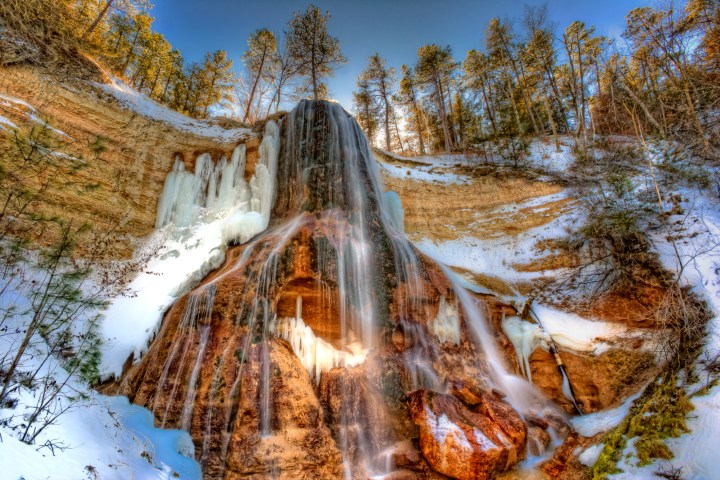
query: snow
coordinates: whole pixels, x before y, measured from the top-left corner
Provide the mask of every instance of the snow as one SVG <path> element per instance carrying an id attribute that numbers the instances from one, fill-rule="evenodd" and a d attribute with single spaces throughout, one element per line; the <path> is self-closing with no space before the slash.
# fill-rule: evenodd
<path id="1" fill-rule="evenodd" d="M 49 479 L 98 478 L 106 480 L 135 478 L 165 480 L 174 478 L 201 479 L 200 466 L 191 458 L 194 448 L 188 433 L 176 430 L 161 430 L 153 426 L 152 415 L 149 411 L 136 405 L 130 405 L 126 397 L 107 397 L 87 391 L 91 398 L 59 418 L 57 423 L 46 430 L 36 445 L 28 445 L 13 437 L 10 432 L 4 431 L 0 445 L 0 462 L 3 478 L 32 480 Z M 19 412 L 5 409 L 0 414 L 4 418 Z M 49 441 L 62 448 L 55 447 L 54 452 L 44 444 Z M 97 478 L 91 475 L 91 471 L 97 472 Z"/>
<path id="2" fill-rule="evenodd" d="M 578 455 L 578 459 L 582 464 L 586 466 L 591 467 L 596 463 L 604 447 L 603 443 L 593 445 L 584 450 L 584 451 Z"/>
<path id="3" fill-rule="evenodd" d="M 681 276 L 683 283 L 692 287 L 693 291 L 708 302 L 714 314 L 708 326 L 707 343 L 700 358 L 715 358 L 720 350 L 720 249 L 717 244 L 720 239 L 720 207 L 719 203 L 700 192 L 682 188 L 679 192 L 687 201 L 682 205 L 686 210 L 685 215 L 672 215 L 668 221 L 682 237 L 676 242 L 684 268 Z M 720 444 L 720 387 L 714 386 L 707 395 L 695 396 L 691 400 L 695 408 L 686 421 L 691 432 L 676 438 L 668 439 L 666 443 L 675 456 L 670 463 L 682 466 L 683 477 L 687 480 L 701 480 L 719 478 L 717 449 Z M 678 261 L 672 245 L 660 232 L 653 240 L 661 259 L 668 270 L 677 271 Z M 658 461 L 642 468 L 624 460 L 619 466 L 625 472 L 613 478 L 628 479 L 649 476 L 661 467 L 664 462 Z M 705 379 L 705 374 L 701 374 L 701 379 Z"/>
<path id="4" fill-rule="evenodd" d="M 479 447 L 483 451 L 496 448 L 496 446 L 483 432 L 478 429 L 473 429 L 473 436 Z M 501 441 L 505 440 L 503 434 L 498 432 L 498 437 Z"/>
<path id="5" fill-rule="evenodd" d="M 632 332 L 622 324 L 593 320 L 537 303 L 531 308 L 537 316 L 543 328 L 552 338 L 558 347 L 565 348 L 580 352 L 591 352 L 598 355 L 608 350 L 611 345 L 603 341 L 615 338 L 628 338 Z"/>
<path id="6" fill-rule="evenodd" d="M 556 149 L 551 137 L 547 139 L 550 140 L 546 143 L 540 140 L 534 141 L 530 144 L 530 151 L 527 160 L 531 167 L 547 172 L 558 174 L 564 174 L 571 167 L 575 160 L 574 156 L 572 153 L 572 147 L 563 143 L 563 140 L 560 141 L 560 153 Z"/>
<path id="7" fill-rule="evenodd" d="M 214 139 L 223 142 L 234 142 L 244 137 L 252 134 L 251 130 L 244 128 L 226 129 L 216 125 L 212 125 L 207 122 L 191 118 L 168 108 L 158 103 L 124 83 L 120 79 L 110 76 L 110 84 L 96 84 L 103 90 L 111 95 L 127 108 L 143 116 L 169 124 L 179 130 L 200 136 Z"/>
<path id="8" fill-rule="evenodd" d="M 10 130 L 11 129 L 17 129 L 18 127 L 12 122 L 6 118 L 2 116 L 0 116 L 0 128 L 7 129 L 8 126 Z"/>
<path id="9" fill-rule="evenodd" d="M 142 407 L 130 404 L 126 397 L 108 397 L 95 392 L 82 380 L 69 374 L 53 356 L 48 356 L 47 346 L 37 334 L 18 365 L 18 374 L 27 379 L 36 372 L 35 382 L 18 384 L 16 389 L 11 389 L 8 398 L 13 401 L 13 407 L 0 408 L 0 464 L 2 468 L 1 478 L 28 480 L 98 478 L 105 480 L 122 480 L 130 478 L 139 478 L 151 480 L 201 479 L 200 467 L 192 458 L 194 451 L 192 441 L 186 432 L 174 430 L 162 430 L 154 427 L 152 414 Z M 9 318 L 11 328 L 0 337 L 0 358 L 12 358 L 24 332 L 22 317 Z M 28 428 L 28 435 L 38 434 L 31 446 L 21 440 L 31 415 L 37 415 L 37 421 Z M 35 430 L 43 425 L 47 425 L 42 431 Z"/>
<path id="10" fill-rule="evenodd" d="M 129 288 L 135 295 L 115 298 L 107 310 L 101 331 L 103 344 L 101 378 L 106 379 L 120 376 L 126 361 L 131 354 L 136 362 L 146 350 L 149 342 L 158 330 L 163 314 L 179 296 L 187 292 L 224 261 L 226 245 L 230 243 L 243 243 L 267 228 L 274 199 L 279 141 L 279 128 L 271 121 L 266 124 L 265 134 L 260 147 L 260 158 L 249 187 L 243 177 L 245 167 L 244 146 L 237 147 L 229 164 L 222 158 L 216 165 L 206 153 L 197 159 L 194 174 L 187 172 L 179 159 L 167 177 L 158 207 L 157 224 L 163 228 L 153 234 L 139 254 L 151 256 L 147 266 L 130 284 Z"/>
<path id="11" fill-rule="evenodd" d="M 596 412 L 580 416 L 572 417 L 571 422 L 574 429 L 581 435 L 585 437 L 593 437 L 599 433 L 608 431 L 620 424 L 627 415 L 635 400 L 641 396 L 643 389 L 637 392 L 637 393 L 626 399 L 622 404 L 615 408 Z"/>
<path id="12" fill-rule="evenodd" d="M 425 406 L 425 413 L 428 420 L 428 424 L 431 429 L 433 437 L 437 440 L 438 444 L 442 445 L 451 444 L 468 450 L 472 449 L 471 445 L 466 436 L 465 432 L 456 424 L 449 420 L 446 414 L 442 414 L 438 418 L 428 406 Z M 446 441 L 448 436 L 452 437 L 455 441 Z"/>
<path id="13" fill-rule="evenodd" d="M 393 177 L 401 179 L 408 178 L 417 181 L 449 185 L 450 184 L 468 184 L 472 181 L 469 176 L 442 171 L 442 165 L 414 165 L 410 166 L 406 165 L 386 164 L 379 161 L 381 171 Z"/>

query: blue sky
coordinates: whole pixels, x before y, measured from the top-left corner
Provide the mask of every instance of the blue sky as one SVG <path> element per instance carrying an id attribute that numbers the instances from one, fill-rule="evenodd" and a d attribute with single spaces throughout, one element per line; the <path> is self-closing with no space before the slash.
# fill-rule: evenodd
<path id="1" fill-rule="evenodd" d="M 450 45 L 457 60 L 462 60 L 469 49 L 483 47 L 485 29 L 491 17 L 520 18 L 523 11 L 523 4 L 538 5 L 545 2 L 533 1 L 469 0 L 318 0 L 313 3 L 322 10 L 331 12 L 330 33 L 339 38 L 343 52 L 349 60 L 328 83 L 331 95 L 349 109 L 357 75 L 364 68 L 368 56 L 377 51 L 399 70 L 401 63 L 414 64 L 417 47 L 427 43 Z M 155 29 L 165 35 L 172 45 L 180 50 L 188 61 L 200 61 L 206 51 L 226 49 L 238 68 L 249 34 L 259 28 L 269 28 L 280 36 L 293 12 L 304 10 L 310 2 L 297 0 L 154 0 L 155 7 L 151 13 L 156 18 Z M 596 26 L 598 33 L 617 38 L 623 30 L 625 14 L 632 8 L 648 4 L 648 0 L 548 0 L 548 5 L 551 18 L 558 26 L 558 32 L 575 19 Z"/>

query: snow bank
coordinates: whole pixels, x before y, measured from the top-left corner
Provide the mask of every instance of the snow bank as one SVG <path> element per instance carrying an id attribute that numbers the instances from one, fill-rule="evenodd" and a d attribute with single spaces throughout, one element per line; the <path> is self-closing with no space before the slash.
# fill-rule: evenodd
<path id="1" fill-rule="evenodd" d="M 176 430 L 162 430 L 154 427 L 152 414 L 142 407 L 130 404 L 126 397 L 106 397 L 94 391 L 82 380 L 69 374 L 55 357 L 48 355 L 48 348 L 40 336 L 36 335 L 18 367 L 18 375 L 28 378 L 34 373 L 36 378 L 31 387 L 24 383 L 10 392 L 9 398 L 13 400 L 13 408 L 0 408 L 0 452 L 1 478 L 28 480 L 98 478 L 105 480 L 124 480 L 130 478 L 160 480 L 201 478 L 200 466 L 192 459 L 194 448 L 188 433 Z M 9 319 L 14 328 L 0 337 L 0 358 L 12 358 L 24 333 L 23 318 L 16 317 Z M 29 427 L 28 435 L 38 434 L 32 446 L 21 441 L 28 419 L 37 414 L 37 421 Z M 38 405 L 45 405 L 38 416 Z"/>
<path id="2" fill-rule="evenodd" d="M 544 330 L 551 335 L 558 348 L 565 348 L 580 352 L 591 352 L 598 355 L 608 350 L 611 345 L 603 341 L 615 338 L 627 338 L 631 335 L 631 331 L 623 325 L 616 323 L 593 320 L 585 318 L 573 313 L 566 312 L 547 306 L 539 304 L 533 304 L 533 311 L 537 316 Z"/>
<path id="3" fill-rule="evenodd" d="M 106 397 L 86 391 L 90 398 L 78 407 L 60 416 L 55 423 L 43 433 L 36 445 L 28 445 L 15 438 L 7 431 L 3 432 L 0 448 L 0 464 L 2 468 L 2 478 L 33 480 L 48 479 L 101 478 L 105 480 L 124 480 L 130 478 L 140 478 L 150 480 L 168 480 L 176 478 L 193 480 L 202 478 L 200 466 L 192 458 L 194 447 L 188 433 L 176 430 L 162 430 L 154 427 L 151 413 L 142 407 L 130 405 L 126 397 Z M 11 410 L 0 410 L 3 419 L 18 412 Z M 47 442 L 52 442 L 55 446 L 53 451 Z"/>
<path id="4" fill-rule="evenodd" d="M 251 130 L 244 128 L 226 129 L 216 125 L 212 125 L 207 122 L 191 118 L 162 105 L 127 85 L 118 78 L 110 76 L 111 84 L 95 84 L 119 101 L 125 107 L 143 116 L 172 125 L 176 129 L 200 136 L 214 139 L 223 142 L 237 142 L 240 138 L 251 134 Z"/>
<path id="5" fill-rule="evenodd" d="M 668 218 L 669 224 L 675 225 L 680 237 L 676 242 L 684 267 L 681 279 L 686 284 L 691 286 L 694 292 L 707 301 L 714 314 L 708 326 L 707 343 L 700 358 L 714 358 L 720 351 L 720 249 L 717 244 L 720 237 L 720 206 L 717 201 L 704 196 L 699 192 L 683 189 L 679 193 L 688 200 L 683 206 L 687 211 L 685 215 L 675 215 Z M 691 433 L 665 441 L 675 456 L 670 462 L 674 465 L 682 467 L 683 478 L 687 480 L 701 480 L 718 478 L 718 446 L 720 442 L 720 387 L 715 386 L 708 394 L 691 398 L 695 408 L 686 421 Z M 666 268 L 677 272 L 677 260 L 672 245 L 662 231 L 652 239 Z M 643 468 L 624 461 L 618 466 L 625 471 L 614 478 L 629 479 L 650 476 L 666 462 L 658 460 Z"/>
<path id="6" fill-rule="evenodd" d="M 592 437 L 600 433 L 608 431 L 619 425 L 628 414 L 631 407 L 634 402 L 642 394 L 643 388 L 638 393 L 626 399 L 622 404 L 615 408 L 596 412 L 580 416 L 572 417 L 571 422 L 574 429 L 581 435 L 587 437 Z"/>
<path id="7" fill-rule="evenodd" d="M 515 235 L 500 234 L 493 237 L 481 238 L 466 236 L 453 240 L 437 243 L 425 237 L 414 244 L 425 254 L 446 265 L 460 267 L 475 273 L 495 276 L 511 284 L 530 281 L 545 275 L 545 272 L 518 272 L 513 265 L 530 263 L 543 255 L 534 248 L 536 244 L 543 240 L 561 238 L 565 236 L 567 226 L 577 220 L 570 214 L 558 217 L 544 225 L 529 229 Z M 555 194 L 534 198 L 518 205 L 500 207 L 489 212 L 483 213 L 483 217 L 499 215 L 515 210 L 535 207 L 567 198 L 568 193 L 564 191 Z"/>

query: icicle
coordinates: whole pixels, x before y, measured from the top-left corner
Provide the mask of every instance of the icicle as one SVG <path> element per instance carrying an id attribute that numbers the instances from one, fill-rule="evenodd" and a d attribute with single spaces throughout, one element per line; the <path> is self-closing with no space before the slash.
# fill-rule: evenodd
<path id="1" fill-rule="evenodd" d="M 517 355 L 520 366 L 521 373 L 530 381 L 532 381 L 529 360 L 530 355 L 539 347 L 544 347 L 547 351 L 547 336 L 538 325 L 523 320 L 517 317 L 508 317 L 502 323 L 502 327 L 504 332 L 513 345 Z"/>
<path id="2" fill-rule="evenodd" d="M 275 334 L 289 342 L 294 352 L 308 371 L 313 379 L 318 383 L 322 372 L 338 367 L 349 367 L 364 363 L 367 353 L 358 342 L 350 342 L 346 351 L 337 349 L 331 344 L 316 336 L 310 327 L 306 326 L 302 318 L 279 318 L 272 329 Z M 300 301 L 296 306 L 301 307 L 301 296 L 297 296 Z"/>
<path id="3" fill-rule="evenodd" d="M 447 341 L 458 344 L 460 340 L 460 334 L 459 315 L 457 302 L 448 302 L 443 294 L 441 295 L 438 307 L 437 317 L 430 322 L 430 329 L 438 338 L 442 343 Z"/>
<path id="4" fill-rule="evenodd" d="M 275 122 L 270 121 L 266 124 L 264 137 L 259 149 L 259 158 L 254 175 L 250 181 L 250 195 L 240 199 L 240 204 L 228 217 L 223 228 L 223 238 L 226 243 L 244 243 L 267 228 L 274 202 L 276 183 L 278 155 L 279 149 L 279 128 Z M 236 179 L 238 182 L 244 184 L 244 179 Z"/>

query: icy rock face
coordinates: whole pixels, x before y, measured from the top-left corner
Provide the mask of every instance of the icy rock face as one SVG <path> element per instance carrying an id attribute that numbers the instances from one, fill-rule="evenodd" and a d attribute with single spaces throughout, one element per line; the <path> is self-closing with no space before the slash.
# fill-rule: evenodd
<path id="1" fill-rule="evenodd" d="M 189 227 L 203 215 L 227 215 L 223 228 L 223 238 L 224 242 L 243 243 L 267 228 L 276 192 L 276 179 L 279 149 L 279 126 L 271 120 L 266 125 L 262 141 L 259 148 L 259 159 L 254 175 L 248 184 L 244 178 L 246 159 L 245 145 L 241 144 L 235 149 L 229 163 L 224 157 L 214 165 L 210 154 L 203 154 L 197 158 L 194 173 L 186 171 L 185 166 L 181 159 L 176 159 L 173 169 L 167 176 L 158 206 L 156 228 L 162 228 L 171 222 L 179 227 Z"/>
<path id="2" fill-rule="evenodd" d="M 502 326 L 504 332 L 513 345 L 517 355 L 521 373 L 530 381 L 532 381 L 529 358 L 537 348 L 543 346 L 547 351 L 547 334 L 543 332 L 539 325 L 525 321 L 517 317 L 509 317 L 503 321 Z"/>
<path id="3" fill-rule="evenodd" d="M 233 479 L 246 477 L 296 479 L 299 472 L 313 478 L 385 478 L 406 468 L 423 475 L 436 467 L 456 461 L 457 452 L 451 448 L 422 450 L 424 455 L 387 453 L 415 438 L 420 417 L 411 416 L 408 395 L 417 390 L 442 392 L 458 377 L 489 391 L 496 387 L 507 394 L 510 374 L 503 366 L 479 305 L 435 263 L 419 254 L 402 234 L 400 208 L 382 190 L 375 161 L 358 123 L 336 103 L 303 101 L 282 119 L 282 131 L 268 123 L 255 176 L 246 187 L 220 174 L 184 174 L 180 167 L 170 184 L 162 218 L 187 218 L 182 212 L 222 207 L 228 188 L 238 201 L 225 218 L 223 239 L 241 243 L 256 228 L 268 228 L 241 246 L 227 248 L 224 262 L 172 305 L 147 355 L 121 379 L 118 390 L 157 413 L 166 426 L 189 430 L 206 478 Z M 517 413 L 485 394 L 479 394 L 481 401 L 470 408 L 456 402 L 438 414 L 457 425 L 461 419 L 485 436 L 466 439 L 471 447 L 479 442 L 494 454 L 467 458 L 490 463 L 492 473 L 509 468 L 522 455 L 524 432 Z M 184 182 L 201 185 L 197 196 Z M 522 394 L 529 404 L 535 395 L 530 391 Z M 207 176 L 207 191 L 200 180 Z"/>
<path id="4" fill-rule="evenodd" d="M 276 180 L 279 150 L 279 141 L 280 134 L 278 125 L 270 120 L 266 125 L 263 140 L 259 148 L 259 161 L 256 167 L 254 176 L 250 179 L 250 186 L 249 203 L 240 202 L 227 218 L 223 230 L 223 238 L 225 242 L 243 244 L 255 235 L 265 230 L 269 223 L 274 200 L 276 196 Z M 248 196 L 247 189 L 243 193 Z"/>
<path id="5" fill-rule="evenodd" d="M 477 399 L 481 402 L 470 409 L 452 395 L 420 390 L 411 395 L 410 406 L 413 420 L 419 426 L 420 436 L 420 446 L 423 454 L 433 468 L 442 474 L 461 480 L 481 480 L 494 478 L 516 462 L 524 453 L 527 429 L 517 412 L 501 400 L 489 394 L 482 394 Z"/>

